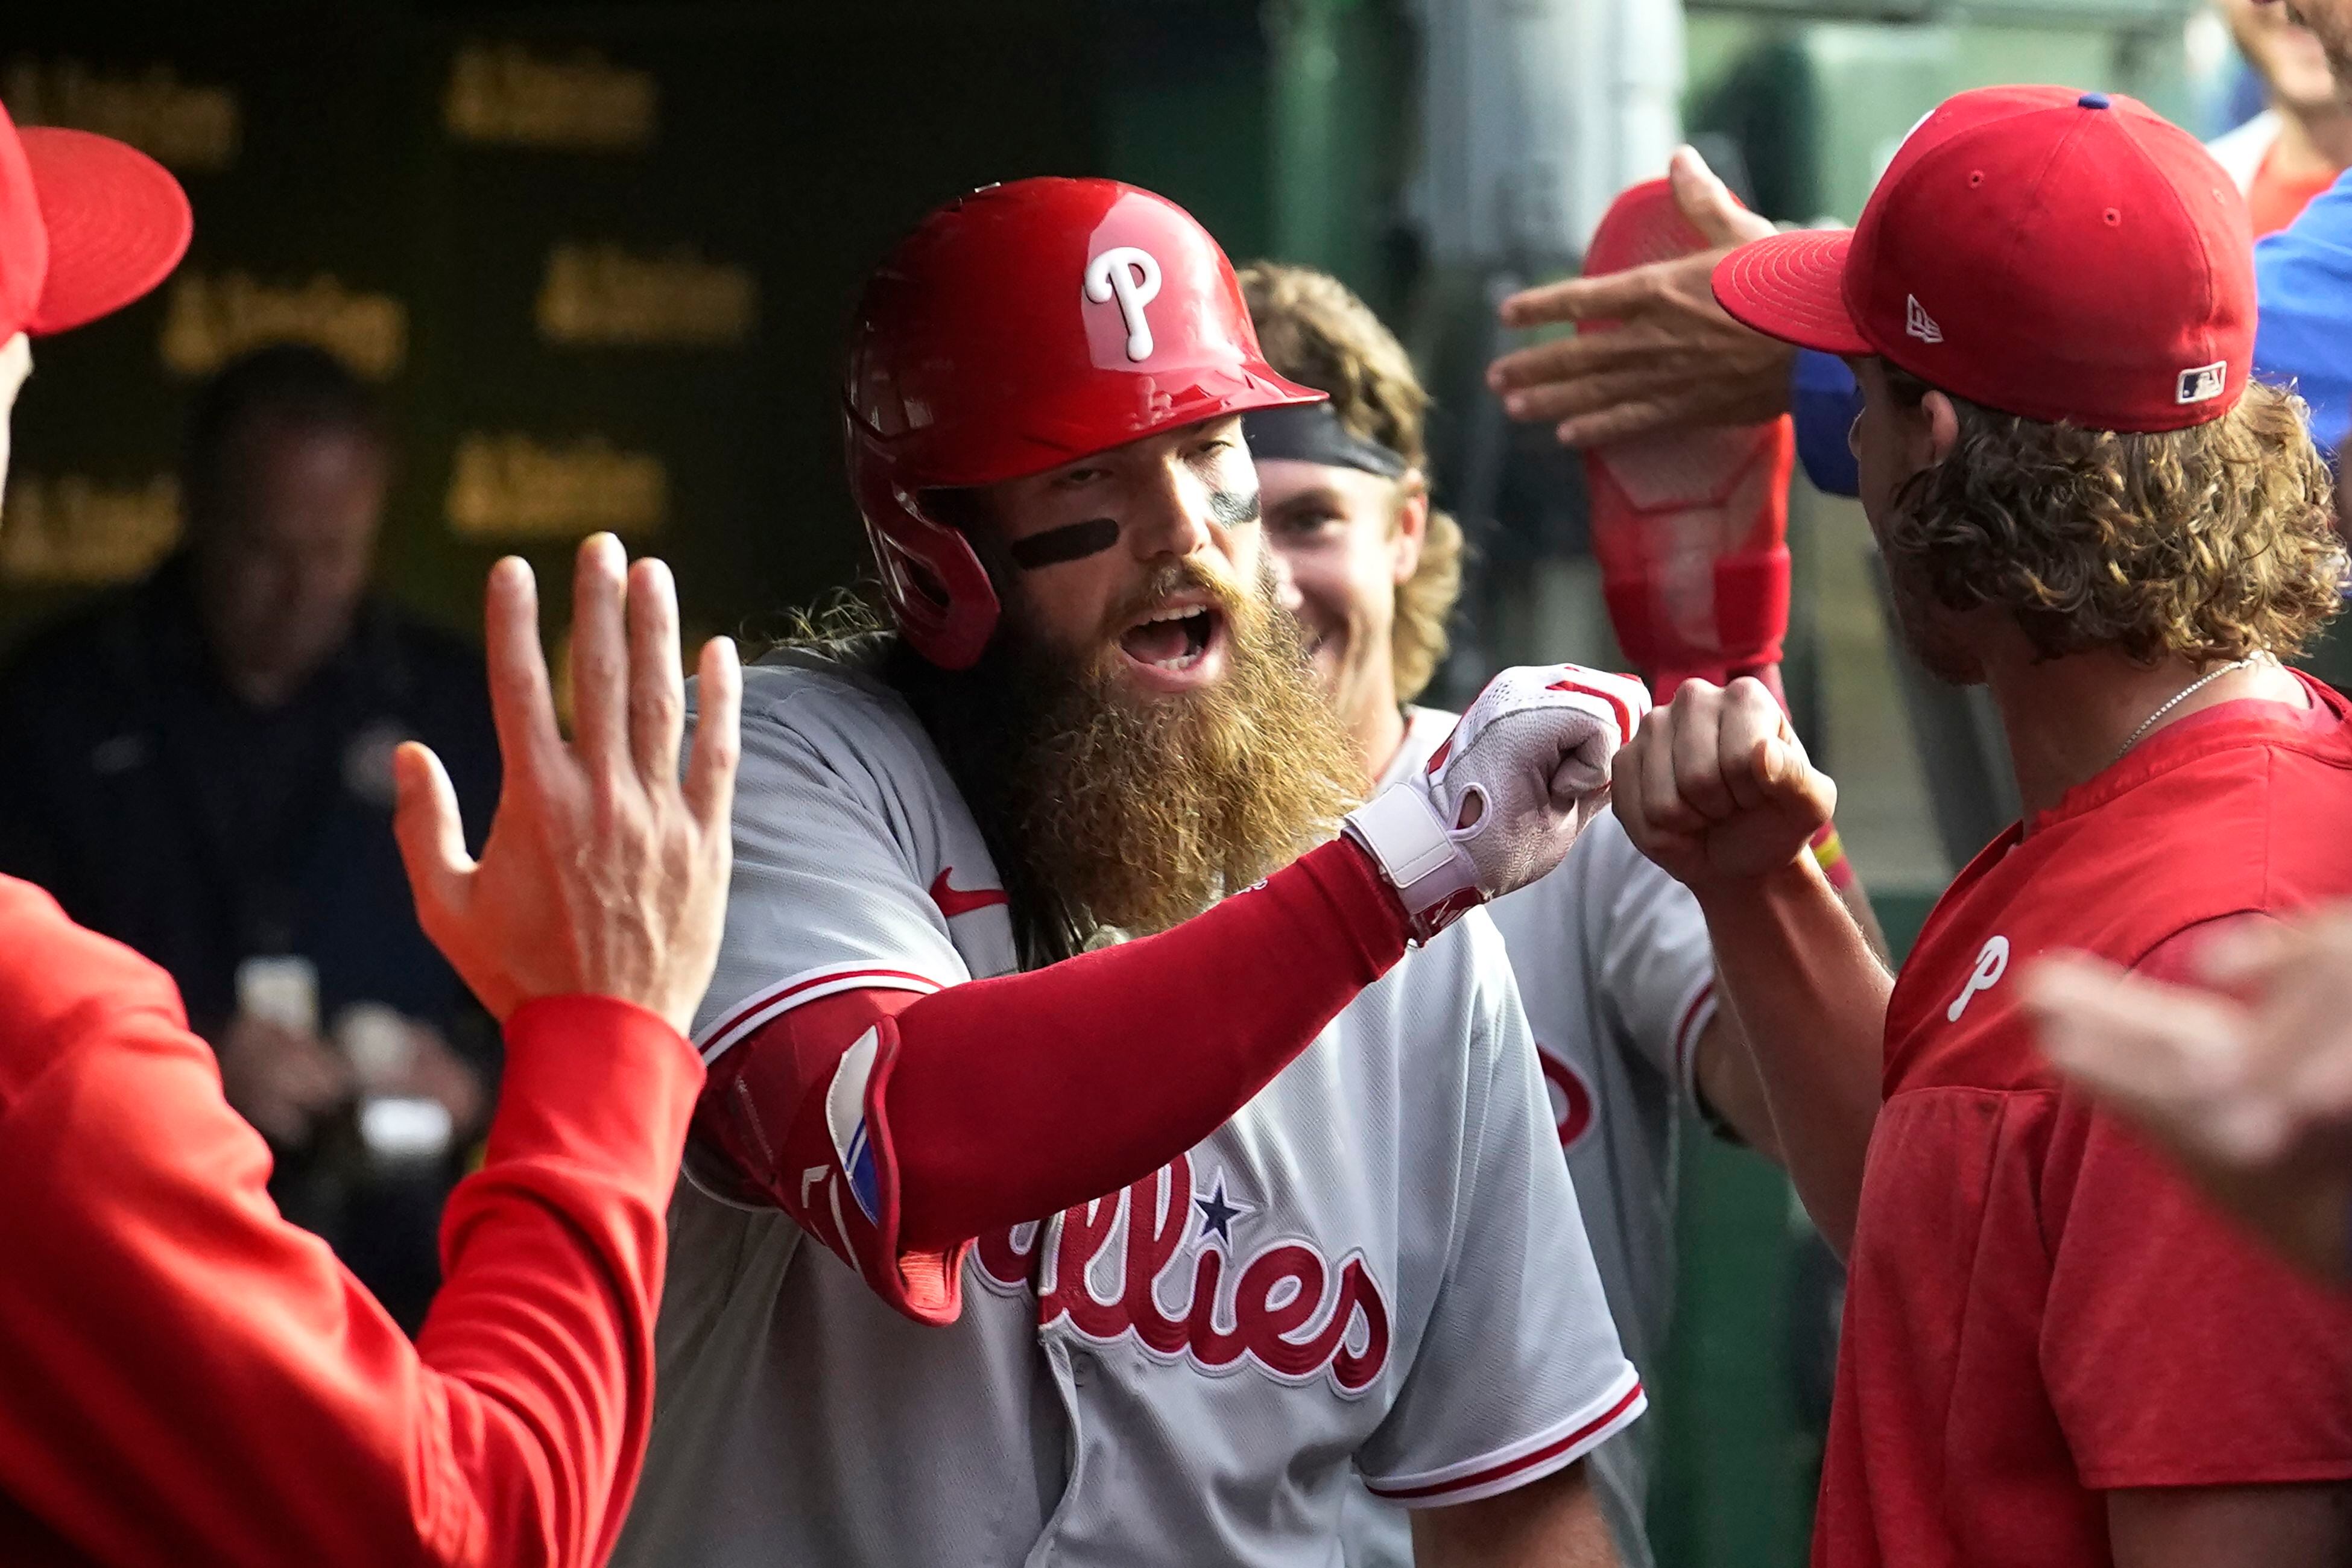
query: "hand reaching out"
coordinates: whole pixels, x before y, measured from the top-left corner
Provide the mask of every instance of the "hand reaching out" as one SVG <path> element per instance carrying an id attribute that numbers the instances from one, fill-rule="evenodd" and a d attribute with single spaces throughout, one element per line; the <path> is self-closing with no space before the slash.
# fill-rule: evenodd
<path id="1" fill-rule="evenodd" d="M 486 612 L 491 695 L 505 776 L 499 802 L 480 861 L 467 856 L 454 789 L 437 759 L 422 744 L 404 744 L 395 760 L 399 798 L 395 826 L 423 928 L 493 1015 L 502 1020 L 524 1000 L 566 994 L 602 994 L 641 1005 L 685 1031 L 715 965 L 730 864 L 730 822 L 737 755 L 740 676 L 731 641 L 714 638 L 700 654 L 699 721 L 683 781 L 678 772 L 685 711 L 674 585 L 666 566 L 650 559 L 628 567 L 617 539 L 599 534 L 582 544 L 576 560 L 572 670 L 576 736 L 567 743 L 557 729 L 539 635 L 535 584 L 526 563 L 508 557 L 492 569 Z"/>
<path id="2" fill-rule="evenodd" d="M 1392 785 L 1348 817 L 1348 833 L 1369 851 L 1399 893 L 1416 937 L 1425 941 L 1467 909 L 1537 879 L 1559 863 L 1582 828 L 1604 807 L 1610 787 L 1610 761 L 1648 706 L 1648 691 L 1637 679 L 1566 665 L 1516 667 L 1496 676 L 1475 700 L 1427 766 Z"/>
<path id="3" fill-rule="evenodd" d="M 1518 330 L 1557 323 L 1612 322 L 1614 328 L 1536 344 L 1498 358 L 1488 369 L 1488 384 L 1515 421 L 1554 423 L 1562 444 L 1585 447 L 1690 426 L 1759 424 L 1787 411 L 1791 349 L 1734 321 L 1715 300 L 1710 281 L 1715 266 L 1733 247 L 1776 232 L 1770 221 L 1742 207 L 1694 150 L 1685 147 L 1675 153 L 1669 173 L 1679 209 L 1713 244 L 1706 251 L 1594 278 L 1579 278 L 1524 290 L 1503 301 L 1503 324 Z"/>

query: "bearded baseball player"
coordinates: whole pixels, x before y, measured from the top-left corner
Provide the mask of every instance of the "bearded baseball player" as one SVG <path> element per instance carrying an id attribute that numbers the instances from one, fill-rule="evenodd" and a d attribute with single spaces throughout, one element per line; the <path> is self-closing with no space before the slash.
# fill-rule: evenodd
<path id="1" fill-rule="evenodd" d="M 1356 1479 L 1410 1507 L 1424 1562 L 1600 1563 L 1612 1554 L 1580 1460 L 1642 1411 L 1556 1150 L 1537 1060 L 1497 939 L 1475 906 L 1550 869 L 1591 812 L 1605 760 L 1647 703 L 1637 682 L 1563 667 L 1506 672 L 1425 769 L 1353 812 L 1355 763 L 1278 605 L 1241 416 L 1320 399 L 1263 363 L 1230 264 L 1199 225 L 1165 199 L 1112 182 L 1037 179 L 983 189 L 930 216 L 873 275 L 855 323 L 845 401 L 851 478 L 882 570 L 895 631 L 772 656 L 751 669 L 730 925 L 697 1036 L 713 1068 L 676 1219 L 651 1481 L 620 1550 L 625 1564 L 1337 1564 L 1342 1504 Z"/>
<path id="2" fill-rule="evenodd" d="M 1488 911 L 1510 954 L 1595 1259 L 1627 1353 L 1647 1378 L 1664 1351 L 1672 1311 L 1676 1143 L 1685 1121 L 1711 1121 L 1770 1157 L 1778 1144 L 1736 1017 L 1716 1005 L 1714 963 L 1703 916 L 1690 893 L 1637 851 L 1612 816 L 1583 833 L 1558 871 L 1494 904 Z M 1413 702 L 1435 668 L 1460 582 L 1461 530 L 1429 500 L 1423 417 L 1427 399 L 1402 345 L 1339 279 L 1306 268 L 1259 262 L 1240 276 L 1266 360 L 1286 378 L 1328 392 L 1330 401 L 1251 412 L 1244 426 L 1261 481 L 1266 538 L 1321 680 L 1333 698 L 1367 776 L 1386 786 L 1424 766 L 1456 717 Z M 1651 1562 L 1643 1519 L 1656 1443 L 1645 1422 L 1596 1449 L 1588 1465 L 1622 1561 Z M 1350 1562 L 1388 1564 L 1412 1560 L 1404 1521 L 1392 1508 L 1375 1503 L 1350 1509 Z M 1785 594 L 1756 619 L 1785 617 Z"/>

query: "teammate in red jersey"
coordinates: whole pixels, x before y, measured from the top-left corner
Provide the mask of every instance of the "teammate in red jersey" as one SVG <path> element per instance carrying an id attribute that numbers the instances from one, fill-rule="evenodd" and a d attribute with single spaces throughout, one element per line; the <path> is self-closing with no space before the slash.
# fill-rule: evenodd
<path id="1" fill-rule="evenodd" d="M 2046 87 L 1962 93 L 1906 140 L 1853 233 L 1776 236 L 1736 249 L 1714 275 L 1724 308 L 1759 330 L 1851 360 L 1867 397 L 1851 440 L 1907 640 L 1938 675 L 1990 687 L 2003 718 L 2027 815 L 1959 874 L 1891 985 L 1801 847 L 1834 798 L 1759 686 L 1687 686 L 1620 758 L 1614 803 L 1636 843 L 1693 889 L 1706 914 L 1729 1001 L 1749 1032 L 1780 1140 L 1811 1213 L 1850 1261 L 1850 1287 L 1814 1552 L 1822 1565 L 2342 1563 L 2352 1537 L 2352 1314 L 2228 1226 L 2159 1157 L 2059 1081 L 2036 1053 L 2018 976 L 2039 952 L 2078 948 L 2145 973 L 2173 971 L 2219 928 L 2352 892 L 2352 712 L 2336 695 L 2281 668 L 2335 605 L 2339 568 L 2324 471 L 2293 399 L 2249 382 L 2254 295 L 2243 202 L 2195 142 L 2130 100 Z"/>
<path id="2" fill-rule="evenodd" d="M 554 726 L 529 571 L 509 560 L 491 575 L 489 662 L 507 784 L 481 862 L 467 860 L 446 774 L 421 746 L 403 750 L 399 829 L 424 927 L 505 1026 L 508 1068 L 484 1166 L 451 1196 L 443 1245 L 447 1280 L 415 1345 L 317 1238 L 281 1220 L 267 1195 L 268 1149 L 225 1100 L 212 1052 L 189 1031 L 170 978 L 128 948 L 74 926 L 37 888 L 0 878 L 0 1561 L 14 1564 L 590 1564 L 610 1551 L 643 1454 L 652 1405 L 652 1325 L 666 1251 L 663 1216 L 702 1069 L 679 1035 L 712 972 L 728 877 L 738 676 L 727 644 L 705 650 L 698 743 L 682 785 L 677 774 L 684 710 L 672 589 L 656 562 L 625 575 L 618 543 L 600 536 L 580 552 L 573 668 L 577 740 L 567 746 Z M 128 146 L 69 130 L 16 131 L 0 113 L 0 468 L 5 468 L 5 414 L 32 364 L 26 337 L 79 325 L 143 295 L 174 266 L 189 239 L 190 209 L 169 174 Z"/>

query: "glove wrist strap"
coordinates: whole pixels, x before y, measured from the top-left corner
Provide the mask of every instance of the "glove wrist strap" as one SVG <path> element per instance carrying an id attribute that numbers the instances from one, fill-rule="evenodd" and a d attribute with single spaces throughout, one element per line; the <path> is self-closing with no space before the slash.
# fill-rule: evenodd
<path id="1" fill-rule="evenodd" d="M 1346 816 L 1342 829 L 1370 856 L 1402 902 L 1413 942 L 1423 945 L 1467 910 L 1484 902 L 1470 860 L 1448 835 L 1429 797 L 1411 783 L 1390 788 Z"/>

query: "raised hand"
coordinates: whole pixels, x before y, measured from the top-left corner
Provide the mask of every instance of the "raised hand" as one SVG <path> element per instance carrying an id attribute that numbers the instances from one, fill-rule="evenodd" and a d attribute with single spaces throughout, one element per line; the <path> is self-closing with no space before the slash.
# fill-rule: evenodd
<path id="1" fill-rule="evenodd" d="M 489 680 L 504 772 L 500 800 L 480 861 L 467 856 L 454 790 L 437 757 L 413 742 L 395 757 L 399 797 L 395 826 L 423 928 L 495 1017 L 536 996 L 586 994 L 614 996 L 647 1007 L 684 1032 L 715 965 L 730 865 L 730 820 L 737 758 L 740 676 L 732 642 L 714 638 L 700 653 L 699 722 L 684 779 L 678 773 L 684 713 L 675 588 L 666 565 L 647 558 L 630 568 L 617 539 L 599 534 L 582 544 L 576 561 L 571 672 L 576 737 L 567 743 L 557 728 L 539 634 L 535 584 L 527 563 L 509 557 L 492 568 L 486 613 Z"/>
<path id="2" fill-rule="evenodd" d="M 1611 759 L 1650 703 L 1646 691 L 1635 678 L 1557 665 L 1509 668 L 1490 681 L 1428 764 L 1348 816 L 1348 832 L 1372 855 L 1402 898 L 1417 937 L 1425 940 L 1470 907 L 1522 887 L 1554 868 L 1609 795 Z"/>
<path id="3" fill-rule="evenodd" d="M 1734 321 L 1716 301 L 1710 283 L 1714 268 L 1734 246 L 1775 233 L 1771 222 L 1742 207 L 1694 150 L 1685 147 L 1676 152 L 1669 170 L 1678 207 L 1712 246 L 1691 255 L 1593 278 L 1579 278 L 1520 291 L 1504 301 L 1499 310 L 1505 326 L 1524 329 L 1559 323 L 1612 322 L 1616 329 L 1538 343 L 1502 356 L 1488 368 L 1488 384 L 1515 421 L 1552 423 L 1562 444 L 1580 447 L 1693 426 L 1759 424 L 1787 411 L 1791 349 Z"/>
<path id="4" fill-rule="evenodd" d="M 1721 689 L 1701 680 L 1685 681 L 1670 703 L 1651 712 L 1634 740 L 1616 753 L 1613 805 L 1634 845 L 1676 879 L 1694 889 L 1759 877 L 1785 868 L 1805 852 L 1810 837 L 1832 816 L 1837 789 L 1829 776 L 1814 768 L 1780 705 L 1761 681 L 1744 677 Z"/>

